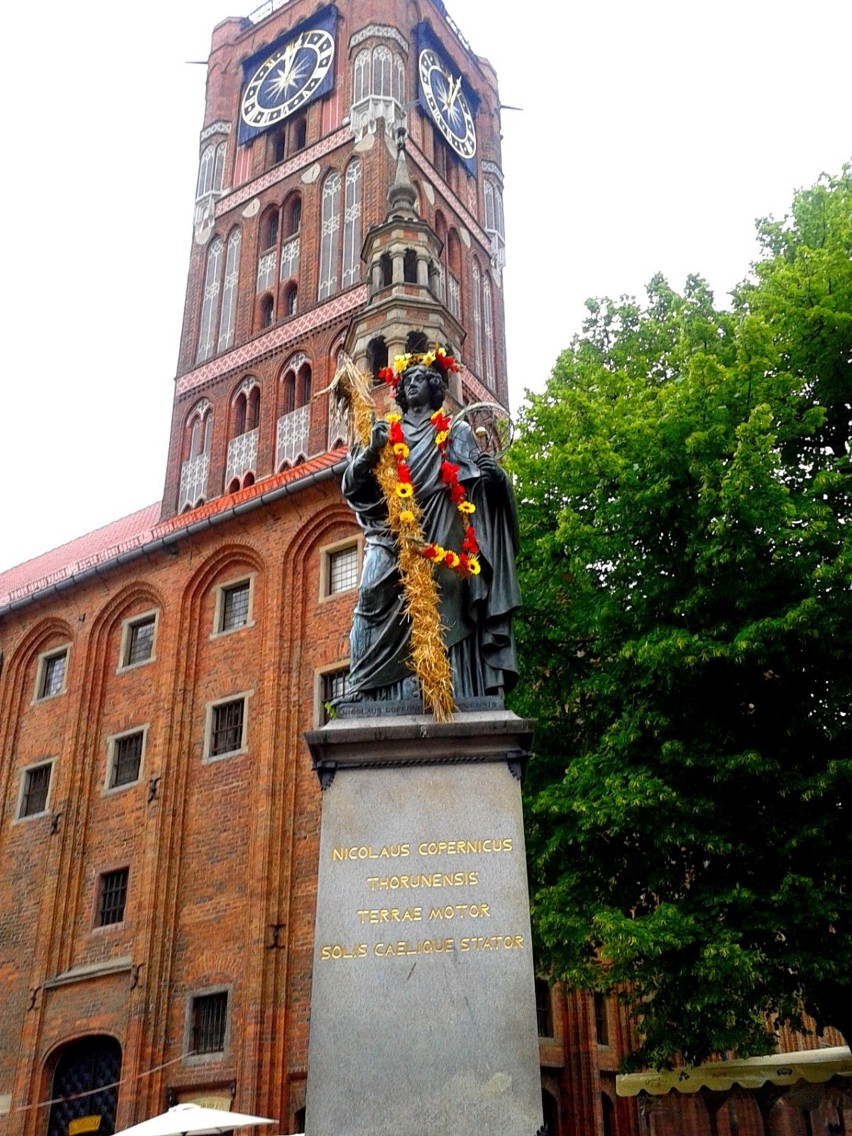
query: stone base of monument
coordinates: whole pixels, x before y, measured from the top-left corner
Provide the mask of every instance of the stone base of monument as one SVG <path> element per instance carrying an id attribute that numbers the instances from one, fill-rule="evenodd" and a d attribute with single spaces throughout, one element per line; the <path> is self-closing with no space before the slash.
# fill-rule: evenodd
<path id="1" fill-rule="evenodd" d="M 542 1127 L 541 1088 L 519 773 L 531 745 L 532 724 L 499 710 L 458 715 L 454 723 L 440 724 L 424 714 L 339 720 L 306 735 L 323 788 L 322 818 L 306 1108 L 306 1136 L 455 1136 L 468 1130 L 482 1136 L 534 1136 Z"/>

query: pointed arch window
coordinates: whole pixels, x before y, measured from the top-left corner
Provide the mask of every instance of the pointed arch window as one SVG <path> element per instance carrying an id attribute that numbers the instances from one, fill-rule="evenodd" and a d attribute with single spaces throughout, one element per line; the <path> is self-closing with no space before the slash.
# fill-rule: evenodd
<path id="1" fill-rule="evenodd" d="M 381 98 L 390 98 L 392 94 L 392 86 L 393 64 L 391 52 L 386 46 L 381 45 L 374 48 L 372 56 L 372 86 L 371 93 L 375 96 Z"/>
<path id="2" fill-rule="evenodd" d="M 299 258 L 300 238 L 299 233 L 302 223 L 302 199 L 298 193 L 293 193 L 284 203 L 284 239 L 281 246 L 281 270 L 278 277 L 282 282 L 299 275 Z"/>
<path id="3" fill-rule="evenodd" d="M 347 288 L 359 282 L 361 271 L 360 253 L 361 243 L 361 225 L 362 203 L 361 199 L 362 173 L 360 160 L 356 159 L 347 166 L 345 177 L 345 201 L 343 246 L 342 287 Z"/>
<path id="4" fill-rule="evenodd" d="M 195 405 L 186 422 L 185 458 L 181 467 L 178 510 L 192 508 L 201 503 L 206 497 L 212 435 L 213 419 L 211 403 L 203 398 Z"/>
<path id="5" fill-rule="evenodd" d="M 225 481 L 228 492 L 234 492 L 248 484 L 253 483 L 256 470 L 258 449 L 260 402 L 260 389 L 254 377 L 247 377 L 239 386 L 233 405 L 232 432 L 228 447 Z"/>
<path id="6" fill-rule="evenodd" d="M 365 48 L 357 56 L 354 63 L 353 102 L 357 103 L 369 96 L 370 71 L 370 52 Z"/>
<path id="7" fill-rule="evenodd" d="M 213 175 L 213 192 L 216 194 L 221 194 L 223 190 L 224 180 L 225 162 L 227 143 L 223 141 L 216 148 Z"/>
<path id="8" fill-rule="evenodd" d="M 235 227 L 229 235 L 225 262 L 224 285 L 222 297 L 222 304 L 217 351 L 222 352 L 232 347 L 234 343 L 239 277 L 239 262 L 241 242 L 241 230 Z"/>
<path id="9" fill-rule="evenodd" d="M 200 200 L 212 191 L 215 162 L 215 147 L 211 144 L 204 149 L 200 159 L 197 185 L 196 200 Z"/>
<path id="10" fill-rule="evenodd" d="M 505 263 L 505 238 L 503 204 L 502 190 L 498 184 L 490 179 L 486 179 L 483 184 L 485 215 L 484 227 L 491 237 L 491 252 L 494 266 L 501 269 Z"/>
<path id="11" fill-rule="evenodd" d="M 200 323 L 197 356 L 196 361 L 200 363 L 211 357 L 214 351 L 216 330 L 219 311 L 221 264 L 224 244 L 221 237 L 217 236 L 212 240 L 208 249 Z"/>
<path id="12" fill-rule="evenodd" d="M 481 273 L 478 261 L 474 258 L 472 266 L 473 343 L 474 369 L 477 376 L 482 376 L 483 355 L 482 351 L 483 339 L 481 291 Z"/>
<path id="13" fill-rule="evenodd" d="M 339 172 L 332 171 L 327 176 L 323 185 L 322 204 L 320 265 L 318 296 L 320 300 L 326 299 L 337 291 L 338 283 L 337 270 L 339 261 L 341 209 L 341 180 Z"/>
<path id="14" fill-rule="evenodd" d="M 483 314 L 484 336 L 484 380 L 489 387 L 493 388 L 495 379 L 494 348 L 494 335 L 492 289 L 490 280 L 486 274 L 483 280 Z"/>
<path id="15" fill-rule="evenodd" d="M 277 427 L 276 470 L 290 467 L 307 458 L 310 421 L 310 406 L 312 383 L 312 371 L 310 362 L 305 354 L 299 353 L 288 362 L 282 375 L 282 414 L 279 418 Z"/>

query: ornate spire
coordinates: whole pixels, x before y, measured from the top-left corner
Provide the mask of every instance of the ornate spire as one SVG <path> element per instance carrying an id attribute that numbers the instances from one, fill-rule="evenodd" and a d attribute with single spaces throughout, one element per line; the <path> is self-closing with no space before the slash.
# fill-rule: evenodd
<path id="1" fill-rule="evenodd" d="M 401 127 L 397 131 L 397 148 L 398 152 L 395 179 L 388 193 L 389 207 L 386 220 L 415 220 L 419 219 L 416 207 L 417 193 L 409 178 L 405 153 L 405 141 L 406 133 L 405 128 Z"/>

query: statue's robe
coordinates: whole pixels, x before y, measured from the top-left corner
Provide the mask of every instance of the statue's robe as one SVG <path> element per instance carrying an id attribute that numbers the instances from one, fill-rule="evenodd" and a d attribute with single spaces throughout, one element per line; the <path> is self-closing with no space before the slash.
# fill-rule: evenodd
<path id="1" fill-rule="evenodd" d="M 446 458 L 459 466 L 459 478 L 476 510 L 471 518 L 480 550 L 481 574 L 466 578 L 443 565 L 435 568 L 440 596 L 440 612 L 453 674 L 453 694 L 458 699 L 501 693 L 513 686 L 518 676 L 511 615 L 520 602 L 514 558 L 517 541 L 517 517 L 510 483 L 501 468 L 489 479 L 476 464 L 479 448 L 467 422 L 459 422 L 451 432 Z M 386 504 L 371 467 L 371 454 L 356 446 L 343 477 L 343 492 L 363 529 L 365 540 L 363 567 L 350 640 L 351 660 L 348 696 L 369 700 L 400 700 L 418 695 L 410 665 L 410 622 L 405 612 L 405 597 L 399 574 L 396 541 L 390 529 Z M 407 462 L 420 511 L 424 540 L 461 554 L 467 520 L 460 515 L 440 474 L 442 458 L 430 418 L 416 426 L 406 414 L 401 424 L 410 452 Z"/>

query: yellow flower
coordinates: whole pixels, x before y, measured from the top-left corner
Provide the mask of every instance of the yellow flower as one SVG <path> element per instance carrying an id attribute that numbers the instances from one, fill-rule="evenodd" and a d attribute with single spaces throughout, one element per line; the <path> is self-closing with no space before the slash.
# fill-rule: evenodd
<path id="1" fill-rule="evenodd" d="M 435 438 L 436 445 L 441 446 L 447 441 L 448 437 L 448 431 L 444 430 L 436 433 Z"/>
<path id="2" fill-rule="evenodd" d="M 398 497 L 405 499 L 413 495 L 413 486 L 409 483 L 400 482 L 396 487 L 396 493 Z"/>
<path id="3" fill-rule="evenodd" d="M 473 514 L 476 510 L 476 506 L 472 503 L 468 501 L 463 501 L 458 504 L 457 508 L 459 513 L 468 515 Z"/>
<path id="4" fill-rule="evenodd" d="M 394 359 L 393 367 L 396 372 L 402 372 L 409 366 L 411 358 L 411 354 L 403 354 L 401 355 L 397 355 Z"/>
<path id="5" fill-rule="evenodd" d="M 434 363 L 435 359 L 435 351 L 429 351 L 424 354 L 422 358 L 422 363 L 426 366 L 430 366 Z"/>
<path id="6" fill-rule="evenodd" d="M 445 552 L 444 562 L 447 566 L 454 568 L 458 566 L 459 562 L 459 555 L 451 551 Z"/>
<path id="7" fill-rule="evenodd" d="M 400 522 L 404 524 L 412 524 L 414 521 L 414 513 L 407 509 L 405 509 L 400 512 L 399 517 Z"/>
<path id="8" fill-rule="evenodd" d="M 478 560 L 474 557 L 468 557 L 468 570 L 470 574 L 474 576 L 480 574 L 481 570 L 481 567 Z"/>
<path id="9" fill-rule="evenodd" d="M 386 421 L 390 423 L 401 422 L 401 415 L 397 413 L 388 413 L 385 417 Z"/>
<path id="10" fill-rule="evenodd" d="M 409 447 L 404 443 L 395 443 L 393 447 L 393 451 L 396 456 L 405 459 L 409 456 Z"/>

